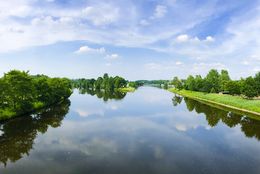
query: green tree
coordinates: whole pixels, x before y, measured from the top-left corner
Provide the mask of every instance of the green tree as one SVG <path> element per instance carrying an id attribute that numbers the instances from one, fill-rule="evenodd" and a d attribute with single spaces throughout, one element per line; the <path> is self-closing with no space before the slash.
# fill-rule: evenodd
<path id="1" fill-rule="evenodd" d="M 242 94 L 249 98 L 252 98 L 258 95 L 257 91 L 257 87 L 255 79 L 253 77 L 250 77 L 246 78 L 244 81 L 243 79 L 242 88 Z"/>
<path id="2" fill-rule="evenodd" d="M 37 101 L 47 104 L 47 103 L 51 102 L 52 98 L 52 90 L 49 84 L 49 78 L 46 76 L 38 76 L 33 79 L 34 87 L 35 85 L 36 95 L 35 94 Z"/>
<path id="3" fill-rule="evenodd" d="M 3 75 L 5 76 L 3 78 L 3 79 L 8 86 L 6 93 L 6 96 L 8 104 L 15 110 L 19 112 L 24 111 L 28 111 L 32 109 L 34 100 L 35 98 L 34 93 L 35 95 L 35 89 L 32 81 L 32 77 L 27 72 L 21 71 L 13 70 Z"/>
<path id="4" fill-rule="evenodd" d="M 231 80 L 229 74 L 227 70 L 221 70 L 220 79 L 220 89 L 221 91 L 225 91 L 226 89 L 225 90 L 226 83 L 230 81 Z"/>
<path id="5" fill-rule="evenodd" d="M 227 81 L 225 84 L 225 90 L 229 92 L 229 94 L 233 95 L 237 95 L 241 94 L 241 89 L 240 82 L 238 81 Z"/>
<path id="6" fill-rule="evenodd" d="M 173 84 L 175 88 L 181 90 L 179 89 L 183 89 L 183 85 L 181 81 L 181 79 L 180 81 L 178 77 L 174 77 L 172 81 L 172 85 Z"/>
<path id="7" fill-rule="evenodd" d="M 206 81 L 205 87 L 204 89 L 208 92 L 214 91 L 215 92 L 219 92 L 221 90 L 220 85 L 220 76 L 217 70 L 213 69 L 211 70 L 210 70 L 205 79 Z"/>
<path id="8" fill-rule="evenodd" d="M 7 92 L 8 86 L 6 82 L 1 78 L 0 81 L 0 107 L 6 107 L 4 106 L 8 104 L 7 101 Z"/>
<path id="9" fill-rule="evenodd" d="M 196 86 L 194 77 L 191 75 L 189 75 L 185 83 L 187 85 L 185 85 L 188 90 L 196 91 L 194 90 L 196 90 Z"/>
<path id="10" fill-rule="evenodd" d="M 193 86 L 195 86 L 195 90 L 198 91 L 203 91 L 204 82 L 203 78 L 199 75 L 196 75 L 194 81 L 195 85 Z"/>

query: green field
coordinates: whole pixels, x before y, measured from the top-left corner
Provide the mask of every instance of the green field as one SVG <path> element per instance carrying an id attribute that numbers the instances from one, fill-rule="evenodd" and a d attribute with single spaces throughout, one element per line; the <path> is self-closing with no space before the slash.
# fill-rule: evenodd
<path id="1" fill-rule="evenodd" d="M 241 110 L 239 111 L 247 112 L 253 114 L 260 115 L 260 100 L 251 100 L 243 98 L 239 96 L 233 96 L 224 94 L 220 94 L 208 93 L 199 92 L 184 90 L 179 90 L 172 88 L 168 91 L 184 96 L 210 103 L 217 104 L 234 109 Z"/>

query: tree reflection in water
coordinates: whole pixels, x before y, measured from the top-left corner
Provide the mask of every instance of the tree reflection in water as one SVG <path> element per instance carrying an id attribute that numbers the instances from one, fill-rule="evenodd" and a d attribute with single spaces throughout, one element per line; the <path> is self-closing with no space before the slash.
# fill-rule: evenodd
<path id="1" fill-rule="evenodd" d="M 6 166 L 9 161 L 14 162 L 22 158 L 24 154 L 29 155 L 30 150 L 33 148 L 34 141 L 39 133 L 44 133 L 48 130 L 49 126 L 55 128 L 61 126 L 62 122 L 69 110 L 70 102 L 71 101 L 67 100 L 62 103 L 58 105 L 52 106 L 47 109 L 41 111 L 31 116 L 26 116 L 14 119 L 4 123 L 0 124 L 0 126 L 2 133 L 0 137 L 0 162 Z"/>
<path id="2" fill-rule="evenodd" d="M 114 91 L 100 90 L 94 90 L 85 88 L 81 88 L 80 90 L 79 88 L 79 93 L 82 94 L 88 94 L 93 96 L 96 95 L 99 99 L 103 99 L 103 101 L 108 101 L 110 99 L 120 100 L 124 98 L 126 95 L 126 93 L 115 90 Z"/>
<path id="3" fill-rule="evenodd" d="M 211 127 L 213 127 L 217 125 L 219 121 L 221 121 L 226 125 L 231 128 L 236 126 L 239 125 L 241 126 L 241 130 L 246 136 L 247 137 L 253 138 L 253 137 L 260 141 L 260 121 L 252 119 L 241 114 L 237 114 L 232 112 L 213 107 L 200 102 L 186 97 L 184 97 L 184 100 L 187 108 L 190 112 L 194 111 L 199 114 L 204 114 L 208 123 Z M 173 101 L 173 105 L 176 106 L 181 103 L 182 99 L 183 97 L 176 95 L 175 95 L 172 100 Z"/>

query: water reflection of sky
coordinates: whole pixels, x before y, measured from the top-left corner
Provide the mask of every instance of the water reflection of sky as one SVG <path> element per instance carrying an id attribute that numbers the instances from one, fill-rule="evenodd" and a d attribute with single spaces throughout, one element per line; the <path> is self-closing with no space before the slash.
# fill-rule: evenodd
<path id="1" fill-rule="evenodd" d="M 37 173 L 132 173 L 159 173 L 157 174 L 172 173 L 248 173 L 255 174 L 260 172 L 260 142 L 253 138 L 246 138 L 240 129 L 239 125 L 231 128 L 220 122 L 215 127 L 211 128 L 206 120 L 204 115 L 188 111 L 184 102 L 174 108 L 171 99 L 173 94 L 160 89 L 144 87 L 134 93 L 130 93 L 121 101 L 113 101 L 104 102 L 94 96 L 74 94 L 71 98 L 71 104 L 70 111 L 64 120 L 62 126 L 58 128 L 50 128 L 48 132 L 36 138 L 34 146 L 29 155 L 20 160 L 15 163 L 11 163 L 3 172 L 8 173 L 32 173 L 37 170 Z"/>

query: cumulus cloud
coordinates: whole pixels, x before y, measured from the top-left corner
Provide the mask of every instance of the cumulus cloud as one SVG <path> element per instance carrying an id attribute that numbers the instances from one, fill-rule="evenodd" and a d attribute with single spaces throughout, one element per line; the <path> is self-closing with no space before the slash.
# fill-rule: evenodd
<path id="1" fill-rule="evenodd" d="M 76 51 L 75 52 L 76 54 L 91 53 L 95 53 L 102 54 L 106 52 L 105 48 L 104 47 L 98 48 L 91 48 L 88 46 L 82 46 Z"/>

